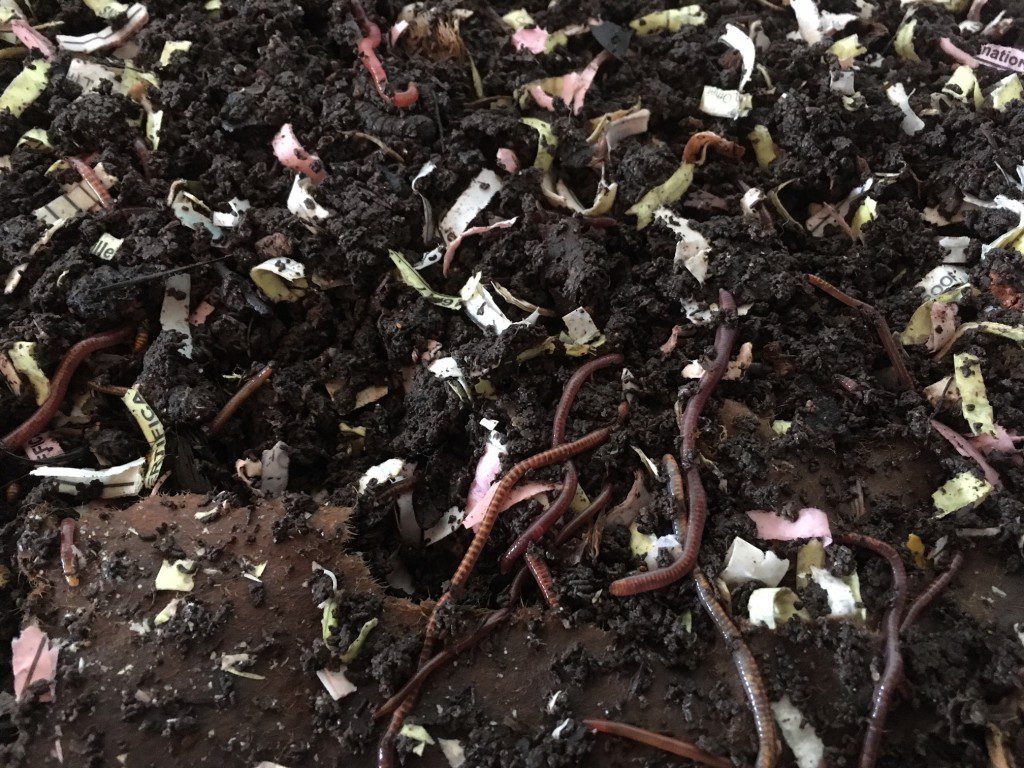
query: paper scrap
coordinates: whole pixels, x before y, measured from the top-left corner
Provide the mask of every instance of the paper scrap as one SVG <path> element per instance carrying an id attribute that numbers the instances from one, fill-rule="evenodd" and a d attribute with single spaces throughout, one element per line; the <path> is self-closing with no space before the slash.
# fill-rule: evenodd
<path id="1" fill-rule="evenodd" d="M 719 117 L 737 119 L 748 114 L 752 108 L 752 97 L 737 90 L 726 90 L 711 86 L 704 86 L 700 102 L 699 109 L 706 114 Z"/>
<path id="2" fill-rule="evenodd" d="M 262 452 L 261 460 L 262 470 L 261 475 L 262 479 L 260 488 L 264 495 L 271 499 L 277 497 L 286 492 L 289 475 L 289 448 L 284 442 L 278 441 L 269 449 Z"/>
<path id="3" fill-rule="evenodd" d="M 148 488 L 152 488 L 159 478 L 166 452 L 166 435 L 162 422 L 137 389 L 131 388 L 123 396 L 123 401 L 139 426 L 150 447 L 146 460 L 146 470 L 143 476 L 143 485 Z"/>
<path id="4" fill-rule="evenodd" d="M 446 245 L 452 243 L 459 235 L 463 234 L 473 220 L 490 202 L 493 197 L 503 186 L 503 182 L 495 172 L 489 169 L 484 169 L 479 172 L 441 220 L 439 227 L 441 235 Z"/>
<path id="5" fill-rule="evenodd" d="M 260 289 L 271 301 L 278 302 L 285 301 L 289 302 L 298 300 L 304 295 L 309 286 L 304 264 L 287 257 L 276 257 L 263 262 L 253 267 L 250 271 L 250 277 Z"/>
<path id="6" fill-rule="evenodd" d="M 349 695 L 357 690 L 357 687 L 347 679 L 345 672 L 347 668 L 343 667 L 336 671 L 332 671 L 325 669 L 316 671 L 317 676 L 332 699 L 336 701 Z"/>
<path id="7" fill-rule="evenodd" d="M 55 696 L 55 683 L 59 654 L 59 646 L 54 645 L 51 640 L 34 622 L 21 631 L 20 635 L 11 641 L 13 678 L 15 698 L 20 699 L 25 689 L 37 681 L 48 681 L 51 689 L 40 696 L 40 701 L 52 701 Z"/>
<path id="8" fill-rule="evenodd" d="M 136 2 L 126 10 L 126 18 L 116 31 L 109 26 L 98 32 L 80 36 L 57 35 L 56 40 L 62 49 L 80 53 L 91 53 L 119 46 L 145 25 L 149 19 L 148 8 Z"/>
<path id="9" fill-rule="evenodd" d="M 759 538 L 769 540 L 792 540 L 818 537 L 823 539 L 827 546 L 832 540 L 828 516 L 819 508 L 804 508 L 799 511 L 796 520 L 790 520 L 769 511 L 748 511 L 747 515 L 756 525 Z"/>
<path id="10" fill-rule="evenodd" d="M 33 461 L 40 462 L 58 456 L 63 455 L 64 451 L 58 442 L 47 433 L 43 432 L 29 440 L 24 449 L 26 456 Z"/>
<path id="11" fill-rule="evenodd" d="M 62 219 L 71 219 L 83 213 L 87 213 L 101 208 L 103 203 L 85 180 L 66 186 L 64 194 L 56 198 L 45 205 L 33 211 L 35 217 L 49 225 L 55 224 Z M 102 184 L 109 189 L 117 183 L 117 178 L 106 173 L 102 163 L 98 163 L 93 169 Z"/>
<path id="12" fill-rule="evenodd" d="M 247 653 L 239 653 L 237 654 L 222 654 L 220 664 L 221 670 L 237 676 L 255 680 L 265 680 L 265 676 L 250 672 L 245 668 L 254 662 L 254 655 Z"/>
<path id="13" fill-rule="evenodd" d="M 90 249 L 90 253 L 106 261 L 111 261 L 123 243 L 123 239 L 117 238 L 108 233 L 104 233 Z"/>
<path id="14" fill-rule="evenodd" d="M 313 184 L 309 178 L 298 173 L 294 178 L 287 202 L 287 207 L 289 211 L 304 221 L 314 221 L 318 219 L 325 219 L 331 216 L 331 212 L 319 205 L 314 199 L 311 192 Z"/>
<path id="15" fill-rule="evenodd" d="M 155 580 L 155 588 L 159 591 L 177 591 L 188 592 L 194 588 L 194 579 L 193 575 L 196 569 L 196 561 L 187 560 L 177 560 L 172 563 L 166 560 L 163 561 Z"/>
<path id="16" fill-rule="evenodd" d="M 8 354 L 14 369 L 28 378 L 29 382 L 33 388 L 37 405 L 42 405 L 49 396 L 50 388 L 50 383 L 48 378 L 39 366 L 36 360 L 36 342 L 19 341 L 12 344 Z"/>
<path id="17" fill-rule="evenodd" d="M 371 467 L 358 479 L 357 488 L 359 494 L 365 493 L 371 482 L 376 482 L 379 486 L 392 480 L 400 478 L 405 467 L 405 462 L 401 459 L 397 458 L 393 458 Z"/>
<path id="18" fill-rule="evenodd" d="M 786 587 L 780 588 L 760 588 L 752 591 L 748 601 L 748 611 L 751 624 L 766 626 L 770 629 L 776 629 L 778 624 L 787 622 L 793 618 L 799 617 L 805 620 L 810 616 L 802 609 L 795 609 L 799 598 L 792 590 Z"/>
<path id="19" fill-rule="evenodd" d="M 185 337 L 178 348 L 180 353 L 188 359 L 192 359 L 193 345 L 191 331 L 188 320 L 191 284 L 191 276 L 186 272 L 169 276 L 165 284 L 164 296 L 159 319 L 162 330 L 177 332 Z"/>
<path id="20" fill-rule="evenodd" d="M 726 564 L 719 577 L 730 587 L 750 581 L 757 580 L 771 587 L 776 587 L 788 571 L 790 562 L 788 559 L 781 559 L 770 550 L 763 551 L 741 538 L 735 537 L 726 554 Z"/>
<path id="21" fill-rule="evenodd" d="M 975 58 L 986 65 L 996 68 L 1013 71 L 1019 73 L 1024 73 L 1024 51 L 1010 47 L 984 43 Z"/>
<path id="22" fill-rule="evenodd" d="M 780 701 L 772 703 L 772 711 L 783 738 L 792 751 L 799 768 L 820 768 L 824 763 L 825 746 L 810 723 L 805 722 L 805 718 L 788 697 L 784 696 Z"/>
<path id="23" fill-rule="evenodd" d="M 96 483 L 102 485 L 101 498 L 109 499 L 137 495 L 143 487 L 143 475 L 142 468 L 146 461 L 143 456 L 131 462 L 102 469 L 83 469 L 68 467 L 39 467 L 31 471 L 32 476 L 56 479 L 58 491 L 63 494 L 74 495 Z"/>

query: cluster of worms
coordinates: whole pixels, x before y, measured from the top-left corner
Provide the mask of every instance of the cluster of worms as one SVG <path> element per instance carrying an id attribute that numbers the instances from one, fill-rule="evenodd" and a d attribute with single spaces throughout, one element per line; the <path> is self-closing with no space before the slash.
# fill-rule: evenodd
<path id="1" fill-rule="evenodd" d="M 393 768 L 396 760 L 395 740 L 428 678 L 463 652 L 490 636 L 514 611 L 528 577 L 533 577 L 548 608 L 558 609 L 558 597 L 548 565 L 534 545 L 550 533 L 572 505 L 579 479 L 572 457 L 605 443 L 629 410 L 621 403 L 616 423 L 594 431 L 574 442 L 564 442 L 569 412 L 582 385 L 599 370 L 624 364 L 623 355 L 610 354 L 585 364 L 568 380 L 555 412 L 551 448 L 515 465 L 502 479 L 452 580 L 450 589 L 441 596 L 428 619 L 417 671 L 396 694 L 375 711 L 374 718 L 392 716 L 378 748 L 378 768 Z M 717 597 L 715 588 L 698 564 L 702 535 L 708 516 L 708 501 L 698 466 L 697 442 L 700 419 L 727 368 L 738 333 L 736 303 L 730 292 L 722 290 L 718 299 L 722 318 L 716 332 L 713 361 L 677 419 L 681 442 L 678 462 L 671 454 L 662 458 L 666 485 L 673 504 L 675 533 L 683 548 L 680 556 L 669 566 L 647 570 L 614 581 L 608 589 L 613 596 L 625 598 L 666 587 L 690 575 L 698 598 L 730 653 L 745 693 L 757 734 L 758 750 L 754 768 L 774 768 L 779 762 L 782 747 L 764 679 L 743 634 Z M 477 563 L 508 493 L 530 470 L 561 463 L 565 465 L 564 480 L 554 500 L 510 545 L 500 560 L 500 571 L 507 574 L 520 562 L 505 607 L 493 612 L 477 630 L 438 652 L 437 614 L 452 600 L 452 589 L 464 587 Z M 903 672 L 901 638 L 932 600 L 951 582 L 964 560 L 958 553 L 949 567 L 907 608 L 907 577 L 901 558 L 894 548 L 869 536 L 849 533 L 834 535 L 837 543 L 869 550 L 885 559 L 892 570 L 893 597 L 881 630 L 884 643 L 884 671 L 875 686 L 871 711 L 859 758 L 859 768 L 875 768 L 888 714 Z M 591 718 L 582 720 L 588 730 L 630 740 L 714 768 L 733 766 L 729 759 L 708 752 L 691 743 L 614 720 Z M 811 274 L 809 282 L 841 302 L 860 311 L 875 327 L 902 386 L 913 390 L 914 383 L 884 318 L 875 308 L 849 296 L 826 281 Z M 607 482 L 591 504 L 559 529 L 552 542 L 556 548 L 572 538 L 611 503 L 612 485 Z"/>
<path id="2" fill-rule="evenodd" d="M 402 91 L 394 91 L 390 85 L 382 63 L 376 53 L 376 49 L 380 46 L 382 38 L 379 26 L 370 21 L 360 1 L 351 0 L 351 7 L 353 15 L 361 29 L 363 37 L 357 45 L 358 54 L 367 70 L 382 101 L 401 109 L 405 109 L 415 104 L 419 97 L 419 93 L 415 83 L 411 83 Z"/>
<path id="3" fill-rule="evenodd" d="M 375 718 L 392 716 L 378 750 L 378 768 L 393 768 L 396 756 L 395 741 L 423 686 L 432 674 L 493 633 L 514 612 L 527 578 L 533 578 L 546 605 L 556 610 L 560 603 L 546 559 L 532 547 L 547 536 L 571 507 L 580 480 L 572 457 L 603 445 L 628 416 L 628 404 L 621 402 L 615 421 L 576 440 L 565 442 L 569 413 L 581 388 L 595 373 L 624 363 L 622 354 L 609 354 L 584 364 L 568 379 L 555 412 L 550 448 L 514 465 L 501 480 L 447 591 L 438 600 L 427 622 L 417 670 L 405 685 L 373 714 Z M 675 509 L 674 529 L 683 551 L 672 565 L 627 576 L 612 583 L 608 591 L 616 597 L 629 597 L 668 586 L 691 574 L 699 600 L 730 651 L 745 692 L 758 736 L 758 754 L 754 768 L 771 768 L 778 763 L 780 743 L 765 684 L 756 661 L 739 630 L 720 603 L 711 582 L 697 565 L 703 531 L 708 515 L 708 502 L 699 471 L 696 445 L 698 427 L 705 408 L 726 371 L 737 336 L 736 303 L 729 291 L 720 291 L 722 317 L 714 343 L 714 359 L 679 417 L 680 460 L 669 454 L 662 459 L 668 490 Z M 502 574 L 518 566 L 505 607 L 494 612 L 478 630 L 438 652 L 437 617 L 455 591 L 465 586 L 476 566 L 507 496 L 529 471 L 559 464 L 566 466 L 563 482 L 556 498 L 512 543 L 499 561 Z M 886 559 L 892 572 L 893 599 L 883 625 L 885 667 L 876 685 L 858 768 L 872 768 L 876 765 L 888 713 L 903 672 L 901 637 L 956 574 L 964 559 L 957 553 L 950 566 L 907 608 L 907 576 L 900 556 L 892 546 L 866 535 L 848 533 L 834 535 L 837 543 L 866 549 Z M 129 342 L 139 352 L 148 341 L 144 328 L 137 336 L 131 326 L 90 336 L 71 347 L 52 376 L 49 395 L 32 416 L 0 440 L 0 447 L 9 452 L 21 448 L 46 428 L 62 404 L 76 370 L 92 353 Z M 683 741 L 610 720 L 584 719 L 587 729 L 646 744 L 709 766 L 727 766 L 730 762 Z M 873 307 L 853 298 L 818 277 L 808 276 L 810 283 L 845 304 L 861 311 L 875 326 L 902 385 L 915 387 L 883 317 Z M 275 364 L 266 364 L 233 395 L 208 425 L 207 434 L 217 436 L 245 401 L 270 380 Z M 612 485 L 607 482 L 593 502 L 560 528 L 552 543 L 557 548 L 573 537 L 611 503 Z M 67 518 L 60 525 L 61 563 L 69 586 L 78 585 L 75 519 Z M 94 389 L 121 396 L 125 388 L 94 385 Z M 16 483 L 8 486 L 9 498 L 18 494 Z"/>

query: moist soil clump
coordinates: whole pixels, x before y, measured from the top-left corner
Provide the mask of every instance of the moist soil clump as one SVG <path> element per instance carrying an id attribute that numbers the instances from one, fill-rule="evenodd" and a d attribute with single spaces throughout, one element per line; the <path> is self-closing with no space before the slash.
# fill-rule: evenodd
<path id="1" fill-rule="evenodd" d="M 619 578 L 672 565 L 698 521 L 691 491 L 696 474 L 709 498 L 698 563 L 754 657 L 782 730 L 777 766 L 857 766 L 886 660 L 886 618 L 900 590 L 885 559 L 838 536 L 859 533 L 892 547 L 905 568 L 909 602 L 963 558 L 958 573 L 900 638 L 903 664 L 875 764 L 938 768 L 1024 762 L 1024 243 L 1021 231 L 1024 102 L 1018 74 L 990 63 L 983 46 L 1024 49 L 1024 2 L 725 1 L 682 7 L 658 0 L 400 3 L 338 0 L 149 0 L 143 24 L 133 6 L 89 0 L 0 1 L 0 435 L 0 680 L 0 764 L 15 766 L 373 766 L 388 720 L 374 713 L 416 674 L 428 616 L 443 649 L 489 629 L 425 681 L 401 731 L 384 738 L 401 765 L 495 767 L 667 765 L 664 753 L 596 732 L 586 719 L 613 719 L 688 742 L 735 765 L 752 765 L 763 750 L 734 662 L 689 573 L 663 588 L 623 598 L 610 588 Z M 525 549 L 538 583 L 501 557 L 563 493 L 566 463 L 531 470 L 497 519 L 467 580 L 457 574 L 475 533 L 462 520 L 512 466 L 551 448 L 562 389 L 583 364 L 612 353 L 623 357 L 588 376 L 568 412 L 564 443 L 607 427 L 597 446 L 572 458 L 579 485 L 560 521 Z M 697 421 L 695 449 L 682 454 L 678 417 L 713 376 L 719 326 L 737 329 L 731 364 Z M 734 573 L 743 545 L 786 560 L 785 573 Z M 666 457 L 678 456 L 691 504 L 676 498 Z M 599 498 L 598 508 L 569 536 L 564 526 Z M 800 528 L 819 513 L 828 530 Z"/>

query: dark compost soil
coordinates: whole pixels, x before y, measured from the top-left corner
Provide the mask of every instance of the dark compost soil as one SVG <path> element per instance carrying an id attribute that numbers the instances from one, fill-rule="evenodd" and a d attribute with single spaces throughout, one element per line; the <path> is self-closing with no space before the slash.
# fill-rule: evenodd
<path id="1" fill-rule="evenodd" d="M 629 21 L 667 7 L 662 0 L 527 1 L 524 8 L 548 31 L 600 21 L 545 55 L 513 50 L 503 15 L 523 4 L 445 0 L 431 10 L 426 31 L 376 49 L 397 90 L 415 81 L 420 99 L 405 111 L 383 103 L 355 50 L 362 33 L 347 0 L 221 0 L 219 11 L 194 0 L 149 0 L 149 23 L 133 37 L 132 66 L 159 76 L 147 99 L 163 116 L 158 150 L 146 136 L 140 99 L 104 83 L 88 94 L 65 76 L 74 54 L 58 49 L 45 92 L 18 117 L 0 111 L 0 272 L 25 265 L 19 283 L 0 297 L 0 348 L 34 341 L 37 364 L 49 376 L 75 342 L 127 324 L 149 336 L 87 357 L 48 431 L 65 455 L 40 462 L 93 469 L 146 455 L 146 443 L 128 409 L 91 385 L 138 388 L 167 430 L 166 478 L 153 498 L 100 501 L 97 487 L 69 496 L 38 476 L 20 448 L 2 453 L 0 764 L 16 766 L 371 766 L 383 725 L 370 715 L 413 674 L 427 612 L 444 590 L 472 536 L 464 528 L 428 547 L 417 536 L 463 507 L 493 419 L 508 443 L 503 469 L 550 446 L 553 412 L 566 379 L 590 356 L 620 351 L 626 361 L 586 383 L 568 421 L 570 440 L 609 422 L 624 396 L 631 414 L 605 445 L 576 459 L 582 488 L 592 498 L 609 482 L 618 505 L 639 475 L 648 492 L 634 508 L 640 533 L 668 534 L 673 512 L 663 486 L 647 474 L 633 446 L 655 459 L 679 448 L 674 406 L 696 390 L 681 368 L 711 354 L 718 313 L 699 315 L 728 288 L 742 307 L 738 342 L 752 344 L 753 363 L 718 387 L 701 423 L 698 460 L 710 503 L 700 562 L 715 577 L 735 536 L 795 561 L 800 542 L 761 542 L 747 510 L 825 509 L 833 529 L 876 536 L 902 553 L 913 597 L 961 551 L 964 569 L 903 639 L 905 670 L 885 732 L 879 767 L 1007 766 L 1024 761 L 1024 468 L 1018 452 L 989 454 L 1003 484 L 978 505 L 938 518 L 931 494 L 957 473 L 981 471 L 930 428 L 932 417 L 969 436 L 959 405 L 929 402 L 922 388 L 953 373 L 953 352 L 978 357 L 996 422 L 1011 435 L 1024 432 L 1024 349 L 1012 339 L 970 330 L 942 357 L 909 343 L 904 354 L 917 388 L 903 392 L 869 319 L 808 285 L 813 272 L 875 307 L 899 332 L 925 297 L 915 284 L 947 257 L 939 237 L 969 237 L 958 319 L 1022 326 L 1023 254 L 988 244 L 1017 223 L 1016 212 L 964 202 L 1022 195 L 1014 169 L 1024 161 L 1024 101 L 994 110 L 988 92 L 1009 72 L 980 66 L 981 107 L 941 94 L 956 65 L 938 46 L 944 36 L 973 54 L 986 42 L 1024 49 L 1024 1 L 992 0 L 981 8 L 981 27 L 1006 14 L 987 36 L 960 28 L 968 10 L 948 1 L 914 4 L 916 63 L 897 56 L 893 39 L 910 5 L 821 0 L 821 10 L 860 17 L 815 45 L 799 38 L 793 11 L 765 0 L 708 0 L 705 25 L 630 36 Z M 607 585 L 639 568 L 626 526 L 603 521 L 575 543 L 534 547 L 549 563 L 562 608 L 548 610 L 532 583 L 509 625 L 431 680 L 409 719 L 438 739 L 459 740 L 469 767 L 681 764 L 652 750 L 586 732 L 582 717 L 610 717 L 693 741 L 741 766 L 753 764 L 758 742 L 735 669 L 689 578 L 635 598 L 611 597 Z M 758 659 L 773 702 L 788 696 L 825 744 L 825 765 L 856 765 L 878 674 L 891 575 L 881 558 L 832 544 L 825 566 L 840 576 L 858 570 L 866 621 L 833 618 L 819 587 L 798 590 L 811 619 L 768 629 L 746 621 L 751 584 L 733 589 L 728 607 Z M 455 296 L 476 272 L 511 321 L 529 314 L 499 297 L 491 282 L 551 312 L 498 334 L 418 294 L 398 276 L 389 249 L 414 264 L 440 241 L 424 229 L 423 194 L 439 220 L 483 168 L 497 172 L 504 184 L 473 224 L 518 220 L 462 243 L 446 276 L 433 264 L 421 276 L 437 292 Z M 669 205 L 711 244 L 703 285 L 674 257 L 677 235 L 658 221 L 640 230 L 627 209 L 676 170 L 689 136 L 709 129 L 747 148 L 740 159 L 710 152 L 685 197 Z M 558 208 L 542 193 L 536 131 L 519 118 L 548 119 L 558 140 L 551 172 L 587 202 L 599 187 L 590 119 L 638 105 L 650 111 L 649 129 L 612 147 L 602 173 L 618 186 L 614 206 L 596 218 Z M 511 577 L 499 573 L 498 558 L 544 506 L 534 498 L 501 515 L 470 583 L 443 617 L 444 632 L 462 636 L 505 600 Z M 38 247 L 47 226 L 32 214 L 80 178 L 60 157 L 80 157 L 117 178 L 113 205 L 74 218 Z M 54 702 L 39 683 L 14 701 L 7 642 L 34 620 L 61 647 Z M 285 206 L 295 173 L 276 161 L 270 142 L 285 122 L 328 171 L 311 193 L 329 216 L 304 221 Z M 703 86 L 736 89 L 743 61 L 720 38 L 731 23 L 758 42 L 750 113 L 734 121 L 700 111 Z M 601 66 L 578 115 L 557 98 L 550 113 L 515 92 L 532 81 L 582 70 L 606 45 L 613 55 Z M 79 0 L 38 0 L 20 5 L 43 35 L 83 35 L 105 25 Z M 216 212 L 243 198 L 250 206 L 220 238 L 182 224 L 167 201 L 176 180 Z M 368 468 L 397 457 L 412 465 L 413 537 L 401 536 L 395 490 L 356 487 Z M 254 265 L 286 256 L 304 265 L 309 284 L 295 301 L 270 302 L 248 275 Z M 182 267 L 192 278 L 187 298 L 194 353 L 180 354 L 181 336 L 160 326 L 167 270 Z M 289 458 L 287 491 L 273 500 L 235 470 L 281 441 Z M 853 238 L 848 230 L 859 200 L 817 235 L 804 222 L 870 179 L 877 215 Z M 374 617 L 380 621 L 346 671 L 357 692 L 334 702 L 318 680 Z M 580 357 L 560 340 L 561 316 L 580 306 L 588 311 L 606 340 Z M 828 46 L 854 32 L 867 51 L 856 59 L 854 97 L 829 87 L 842 68 Z M 26 377 L 19 392 L 0 384 L 0 432 L 12 431 L 37 408 Z M 207 426 L 243 382 L 272 362 L 271 376 L 214 435 Z M 60 520 L 77 518 L 80 585 L 69 587 L 61 571 Z M 191 592 L 156 592 L 160 561 L 195 560 Z M 902 82 L 925 128 L 910 137 L 885 88 Z M 427 367 L 436 358 L 454 357 L 472 392 L 464 397 Z M 437 744 L 416 756 L 405 736 L 397 744 L 404 765 L 448 765 Z M 756 124 L 768 128 L 778 157 L 762 168 L 748 138 Z M 404 4 L 378 0 L 365 8 L 387 35 Z M 22 71 L 25 56 L 0 57 L 0 89 Z M 91 252 L 104 233 L 124 241 L 110 261 Z M 325 643 L 320 605 L 332 598 L 337 622 Z M 495 158 L 500 148 L 513 150 L 523 169 L 512 175 Z M 458 15 L 462 46 L 437 42 Z M 31 128 L 46 129 L 50 147 L 18 140 Z M 152 619 L 177 595 L 175 617 L 156 627 Z M 260 680 L 223 669 L 232 653 Z M 160 66 L 165 41 L 192 42 Z M 912 533 L 926 544 L 924 560 L 905 546 Z M 772 197 L 742 211 L 752 187 Z M 109 51 L 84 58 L 124 67 Z M 531 479 L 562 482 L 558 466 Z M 437 169 L 411 186 L 428 160 Z"/>

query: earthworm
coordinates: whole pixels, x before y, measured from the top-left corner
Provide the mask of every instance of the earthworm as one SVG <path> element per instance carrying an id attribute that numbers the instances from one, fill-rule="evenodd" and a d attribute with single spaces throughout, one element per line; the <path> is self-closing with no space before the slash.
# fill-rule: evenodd
<path id="1" fill-rule="evenodd" d="M 716 597 L 712 585 L 698 566 L 693 574 L 699 597 L 704 608 L 715 624 L 733 657 L 734 664 L 741 680 L 756 727 L 759 745 L 755 768 L 772 768 L 778 761 L 780 746 L 777 731 L 766 688 L 755 658 L 745 642 L 742 634 L 728 616 Z"/>
<path id="2" fill-rule="evenodd" d="M 464 586 L 472 572 L 497 518 L 498 511 L 502 506 L 510 491 L 522 478 L 530 470 L 558 464 L 573 456 L 601 445 L 608 440 L 615 428 L 615 425 L 600 428 L 573 442 L 563 444 L 545 451 L 521 462 L 512 467 L 499 483 L 475 535 L 456 572 L 452 579 L 452 587 Z M 628 408 L 623 402 L 620 406 L 620 415 Z"/>
<path id="3" fill-rule="evenodd" d="M 900 348 L 896 343 L 887 322 L 880 312 L 873 306 L 850 296 L 832 284 L 815 275 L 807 274 L 807 279 L 813 285 L 847 306 L 858 310 L 873 322 L 877 333 L 882 344 L 893 365 L 897 377 L 905 389 L 912 390 L 916 388 L 914 380 L 903 360 Z"/>
<path id="4" fill-rule="evenodd" d="M 359 0 L 350 0 L 352 12 L 362 31 L 363 37 L 357 45 L 359 56 L 371 76 L 376 89 L 382 100 L 401 109 L 409 108 L 420 98 L 416 84 L 411 81 L 404 91 L 394 91 L 393 97 L 387 92 L 391 90 L 383 65 L 376 53 L 376 48 L 381 44 L 381 34 L 379 26 L 369 20 Z"/>
<path id="5" fill-rule="evenodd" d="M 426 679 L 464 651 L 478 644 L 495 631 L 501 623 L 513 613 L 515 604 L 520 597 L 528 572 L 524 566 L 517 574 L 511 586 L 508 604 L 490 615 L 484 624 L 473 633 L 459 641 L 451 647 L 437 654 L 419 668 L 413 677 L 394 695 L 373 713 L 373 718 L 377 719 L 393 712 L 410 694 L 413 690 L 417 690 L 425 683 Z"/>
<path id="6" fill-rule="evenodd" d="M 900 633 L 905 632 L 914 624 L 921 614 L 930 604 L 950 583 L 962 566 L 964 559 L 962 553 L 957 553 L 954 557 L 945 573 L 937 577 L 911 604 L 900 626 Z"/>
<path id="7" fill-rule="evenodd" d="M 553 582 L 553 579 L 547 564 L 542 557 L 526 552 L 523 557 L 527 566 L 538 586 L 545 602 L 550 609 L 557 610 L 560 606 Z"/>
<path id="8" fill-rule="evenodd" d="M 942 37 L 939 44 L 942 51 L 947 55 L 956 61 L 971 68 L 976 68 L 980 66 L 980 62 L 972 55 L 956 46 L 948 37 Z"/>
<path id="9" fill-rule="evenodd" d="M 91 189 L 103 207 L 108 210 L 114 208 L 114 201 L 107 188 L 99 178 L 94 169 L 85 162 L 76 157 L 68 157 L 64 159 L 76 170 Z"/>
<path id="10" fill-rule="evenodd" d="M 676 519 L 673 524 L 677 538 L 682 541 L 688 526 L 688 517 L 685 504 L 685 483 L 679 465 L 674 456 L 667 454 L 663 457 L 663 468 L 666 474 L 666 480 L 676 513 Z"/>
<path id="11" fill-rule="evenodd" d="M 841 544 L 869 549 L 884 558 L 891 568 L 894 593 L 893 602 L 885 621 L 886 658 L 884 671 L 874 690 L 872 711 L 859 760 L 859 768 L 873 768 L 877 760 L 887 716 L 895 690 L 902 676 L 903 664 L 900 647 L 900 621 L 906 604 L 906 572 L 900 556 L 891 546 L 872 537 L 851 533 L 835 535 L 835 540 Z"/>
<path id="12" fill-rule="evenodd" d="M 570 507 L 578 485 L 578 475 L 573 462 L 569 460 L 563 485 L 558 497 L 513 543 L 506 552 L 501 561 L 501 572 L 507 573 L 515 561 L 524 553 L 531 543 L 542 538 Z M 581 366 L 567 381 L 555 411 L 552 435 L 552 448 L 556 448 L 564 443 L 568 419 L 572 406 L 583 384 L 598 371 L 625 362 L 622 354 L 614 353 L 597 358 Z"/>
<path id="13" fill-rule="evenodd" d="M 427 622 L 418 668 L 422 667 L 430 659 L 437 641 L 436 626 L 439 611 L 451 598 L 451 590 L 464 587 L 477 562 L 497 518 L 498 512 L 511 489 L 531 470 L 560 463 L 571 457 L 600 445 L 607 441 L 620 420 L 624 418 L 629 406 L 622 402 L 619 407 L 619 416 L 616 424 L 598 429 L 573 442 L 564 444 L 535 455 L 513 466 L 499 483 L 471 543 L 451 580 L 451 586 L 436 603 Z M 394 740 L 401 728 L 407 714 L 413 707 L 419 691 L 419 687 L 412 687 L 406 698 L 393 712 L 391 721 L 380 743 L 378 751 L 378 768 L 392 768 L 395 759 Z"/>
<path id="14" fill-rule="evenodd" d="M 69 586 L 76 587 L 79 583 L 77 572 L 76 549 L 75 543 L 77 531 L 77 521 L 71 517 L 63 519 L 60 525 L 60 556 L 63 573 Z"/>
<path id="15" fill-rule="evenodd" d="M 143 172 L 144 178 L 148 181 L 152 181 L 152 172 L 151 168 L 152 154 L 142 139 L 137 137 L 133 142 L 133 148 L 139 160 Z"/>
<path id="16" fill-rule="evenodd" d="M 221 432 L 227 422 L 243 403 L 265 384 L 273 372 L 273 363 L 269 363 L 239 389 L 227 402 L 210 423 L 208 430 L 209 436 L 215 436 Z"/>
<path id="17" fill-rule="evenodd" d="M 670 566 L 624 577 L 612 583 L 609 590 L 613 596 L 622 597 L 634 595 L 668 586 L 690 572 L 696 564 L 707 514 L 707 499 L 695 457 L 695 447 L 698 422 L 707 403 L 726 371 L 738 330 L 734 323 L 736 304 L 731 292 L 720 290 L 719 304 L 725 314 L 716 332 L 715 347 L 715 360 L 702 377 L 697 391 L 687 404 L 679 425 L 682 438 L 680 453 L 681 463 L 686 468 L 685 473 L 689 517 L 681 557 Z"/>
<path id="18" fill-rule="evenodd" d="M 405 698 L 399 700 L 393 710 L 391 720 L 379 743 L 378 750 L 378 768 L 393 768 L 396 756 L 394 742 L 402 728 L 406 717 L 414 706 L 423 681 L 413 685 L 411 679 L 402 690 L 406 691 Z M 425 630 L 423 643 L 417 663 L 417 670 L 422 669 L 430 660 L 437 642 L 436 620 L 439 611 L 450 599 L 451 591 L 445 593 L 439 598 L 429 616 Z"/>
<path id="19" fill-rule="evenodd" d="M 540 539 L 557 520 L 561 518 L 571 505 L 576 493 L 578 482 L 578 476 L 573 467 L 566 471 L 566 476 L 558 496 L 509 547 L 501 559 L 500 567 L 501 573 L 507 573 L 519 558 L 533 542 Z M 573 462 L 568 462 L 571 467 Z"/>
<path id="20" fill-rule="evenodd" d="M 724 758 L 709 753 L 690 743 L 620 722 L 595 718 L 583 719 L 583 724 L 594 733 L 602 733 L 615 736 L 653 747 L 674 755 L 715 768 L 732 768 L 732 762 Z"/>
<path id="21" fill-rule="evenodd" d="M 21 448 L 47 426 L 59 409 L 65 397 L 72 377 L 81 363 L 94 352 L 114 346 L 127 341 L 132 338 L 133 333 L 130 327 L 123 328 L 94 335 L 75 344 L 65 355 L 51 379 L 49 395 L 32 416 L 0 441 L 0 447 L 9 451 Z"/>
<path id="22" fill-rule="evenodd" d="M 582 511 L 559 531 L 554 543 L 556 547 L 561 545 L 574 535 L 605 508 L 611 500 L 613 491 L 611 483 L 606 483 L 599 494 L 586 509 Z"/>
<path id="23" fill-rule="evenodd" d="M 702 165 L 705 161 L 708 148 L 712 148 L 727 157 L 738 159 L 742 157 L 745 151 L 744 147 L 726 139 L 711 131 L 702 131 L 692 135 L 685 145 L 683 153 L 683 162 L 693 164 Z"/>

